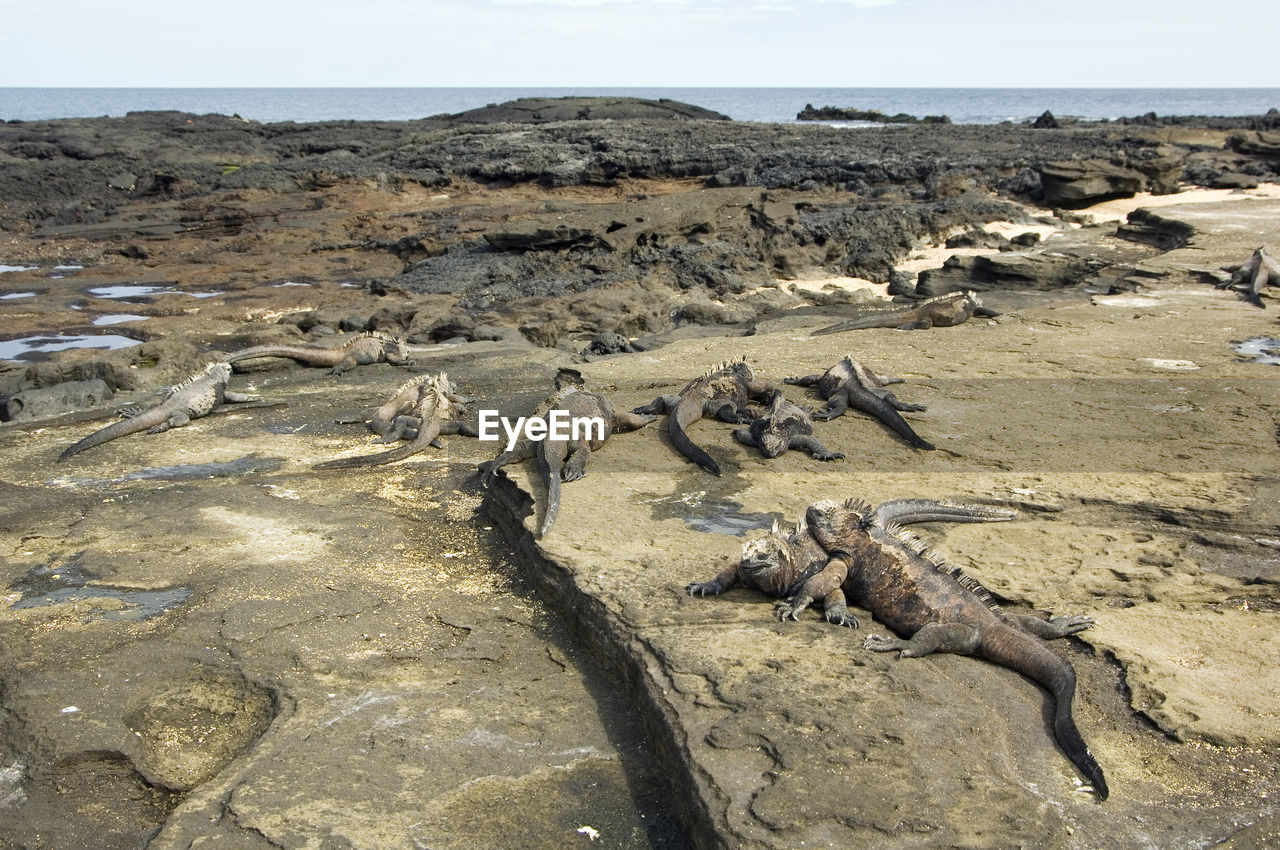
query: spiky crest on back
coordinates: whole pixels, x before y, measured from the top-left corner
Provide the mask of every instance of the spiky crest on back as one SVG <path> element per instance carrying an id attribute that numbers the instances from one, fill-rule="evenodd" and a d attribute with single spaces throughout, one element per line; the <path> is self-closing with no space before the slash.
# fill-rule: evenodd
<path id="1" fill-rule="evenodd" d="M 170 387 L 167 395 L 173 395 L 201 380 L 212 379 L 226 381 L 231 375 L 231 365 L 224 361 L 214 361 L 207 364 L 196 372 L 185 378 L 177 384 Z"/>
<path id="2" fill-rule="evenodd" d="M 960 568 L 950 564 L 923 539 L 895 524 L 891 523 L 884 528 L 885 532 L 893 536 L 911 551 L 930 565 L 939 573 L 953 578 L 960 586 L 973 595 L 1001 619 L 1005 618 L 1003 612 L 988 590 L 977 580 L 963 572 Z"/>
<path id="3" fill-rule="evenodd" d="M 441 372 L 435 375 L 427 375 L 425 380 L 421 382 L 421 394 L 419 404 L 420 408 L 423 401 L 429 400 L 433 402 L 434 407 L 441 410 L 448 410 L 454 403 L 447 397 L 452 391 L 452 387 L 445 372 Z"/>

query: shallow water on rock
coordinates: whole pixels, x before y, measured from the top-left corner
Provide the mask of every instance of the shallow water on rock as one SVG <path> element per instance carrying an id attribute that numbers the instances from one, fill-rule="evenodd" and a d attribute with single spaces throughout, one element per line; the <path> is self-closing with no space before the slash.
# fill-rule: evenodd
<path id="1" fill-rule="evenodd" d="M 146 321 L 149 317 L 133 314 L 108 314 L 97 317 L 91 321 L 94 326 L 107 326 L 137 321 Z"/>
<path id="2" fill-rule="evenodd" d="M 16 610 L 92 600 L 115 600 L 122 604 L 117 607 L 109 605 L 97 606 L 93 611 L 94 615 L 106 620 L 144 620 L 158 615 L 186 601 L 191 595 L 191 589 L 186 587 L 147 589 L 90 584 L 95 576 L 78 563 L 40 567 L 29 572 L 26 578 L 12 584 L 12 590 L 22 595 L 10 605 Z"/>
<path id="3" fill-rule="evenodd" d="M 140 297 L 175 291 L 172 286 L 130 284 L 126 285 L 117 285 L 89 288 L 88 293 L 98 298 L 126 300 L 125 299 Z"/>
<path id="4" fill-rule="evenodd" d="M 26 337 L 12 340 L 0 341 L 0 359 L 7 360 L 34 359 L 27 356 L 78 348 L 116 350 L 141 344 L 140 340 L 117 334 L 59 334 Z"/>
<path id="5" fill-rule="evenodd" d="M 734 536 L 741 536 L 758 529 L 769 528 L 779 516 L 775 514 L 743 511 L 741 503 L 730 500 L 706 499 L 705 490 L 652 502 L 655 519 L 680 518 L 697 531 Z"/>
<path id="6" fill-rule="evenodd" d="M 1256 337 L 1237 343 L 1234 347 L 1235 351 L 1246 358 L 1262 363 L 1280 365 L 1280 339 L 1272 337 Z"/>

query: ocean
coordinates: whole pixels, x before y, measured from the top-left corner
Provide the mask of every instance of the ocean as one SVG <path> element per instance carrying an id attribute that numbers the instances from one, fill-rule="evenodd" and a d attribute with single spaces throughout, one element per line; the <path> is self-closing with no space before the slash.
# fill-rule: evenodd
<path id="1" fill-rule="evenodd" d="M 1185 89 L 885 88 L 172 88 L 0 88 L 0 119 L 29 121 L 73 117 L 121 116 L 136 110 L 179 110 L 198 114 L 219 113 L 264 122 L 350 120 L 407 120 L 460 111 L 529 96 L 610 95 L 673 99 L 715 110 L 741 121 L 791 123 L 806 104 L 900 112 L 918 116 L 946 114 L 955 123 L 989 124 L 1030 120 L 1048 109 L 1056 115 L 1106 120 L 1155 112 L 1159 115 L 1257 115 L 1280 106 L 1280 88 Z"/>

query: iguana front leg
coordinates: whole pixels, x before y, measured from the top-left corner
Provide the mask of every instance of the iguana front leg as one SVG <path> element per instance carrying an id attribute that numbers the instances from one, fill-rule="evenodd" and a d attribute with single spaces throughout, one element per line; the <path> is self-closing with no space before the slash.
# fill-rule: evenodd
<path id="1" fill-rule="evenodd" d="M 823 376 L 821 373 L 815 375 L 811 375 L 795 377 L 787 377 L 783 379 L 784 383 L 791 385 L 807 387 L 817 384 Z"/>
<path id="2" fill-rule="evenodd" d="M 706 582 L 693 582 L 686 586 L 686 591 L 692 595 L 702 596 L 711 595 L 718 595 L 737 584 L 739 579 L 738 565 L 736 561 L 711 580 Z"/>
<path id="3" fill-rule="evenodd" d="M 822 461 L 832 461 L 842 459 L 846 456 L 842 453 L 829 451 L 817 438 L 810 435 L 795 435 L 790 438 L 789 445 L 790 450 L 799 450 L 807 452 L 814 459 Z"/>
<path id="4" fill-rule="evenodd" d="M 820 572 L 806 580 L 795 594 L 775 604 L 775 616 L 780 620 L 792 619 L 798 621 L 800 613 L 816 600 L 823 599 L 825 608 L 827 598 L 834 593 L 841 594 L 832 603 L 838 606 L 845 604 L 841 586 L 848 576 L 849 564 L 844 558 L 837 556 L 829 559 Z"/>
<path id="5" fill-rule="evenodd" d="M 224 391 L 223 396 L 224 403 L 241 403 L 256 402 L 261 400 L 261 396 L 230 391 Z"/>
<path id="6" fill-rule="evenodd" d="M 920 657 L 937 652 L 950 652 L 960 654 L 974 654 L 981 642 L 979 627 L 966 623 L 929 623 L 921 628 L 908 640 L 877 634 L 869 635 L 864 641 L 864 649 L 877 652 L 899 651 L 899 657 Z"/>

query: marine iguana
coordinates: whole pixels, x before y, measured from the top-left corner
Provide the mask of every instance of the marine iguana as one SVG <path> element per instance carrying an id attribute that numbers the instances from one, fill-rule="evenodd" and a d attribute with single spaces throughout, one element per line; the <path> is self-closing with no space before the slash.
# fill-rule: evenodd
<path id="1" fill-rule="evenodd" d="M 122 436 L 143 431 L 158 433 L 189 424 L 191 420 L 206 415 L 221 403 L 245 403 L 259 400 L 257 396 L 227 391 L 226 385 L 231 373 L 230 364 L 215 361 L 167 390 L 159 405 L 141 411 L 134 407 L 122 408 L 119 412 L 125 419 L 107 426 L 83 438 L 62 452 L 57 460 L 64 461 L 78 453 Z"/>
<path id="2" fill-rule="evenodd" d="M 438 376 L 430 374 L 423 374 L 415 377 L 404 383 L 392 393 L 391 397 L 374 411 L 367 425 L 370 430 L 383 438 L 381 442 L 388 443 L 405 438 L 414 438 L 408 431 L 416 432 L 421 423 L 409 415 L 419 401 L 423 384 L 437 380 Z M 472 400 L 453 393 L 451 388 L 448 393 L 449 400 L 460 406 L 469 404 Z"/>
<path id="3" fill-rule="evenodd" d="M 440 446 L 437 436 L 444 434 L 460 434 L 473 437 L 478 436 L 477 430 L 459 420 L 464 408 L 459 402 L 445 373 L 441 373 L 417 384 L 418 396 L 410 413 L 395 417 L 388 433 L 394 432 L 397 437 L 384 436 L 383 443 L 401 436 L 410 439 L 409 443 L 381 453 L 336 459 L 316 464 L 311 468 L 323 470 L 387 464 L 409 457 L 422 451 L 429 446 Z"/>
<path id="4" fill-rule="evenodd" d="M 689 425 L 708 415 L 733 424 L 745 424 L 755 418 L 755 413 L 748 408 L 748 401 L 755 400 L 763 402 L 771 397 L 773 390 L 768 384 L 756 381 L 749 365 L 742 360 L 721 363 L 686 385 L 679 393 L 660 396 L 648 405 L 634 408 L 635 413 L 647 415 L 669 413 L 668 432 L 673 445 L 686 457 L 716 475 L 721 475 L 717 462 L 687 436 L 686 430 Z"/>
<path id="5" fill-rule="evenodd" d="M 999 317 L 999 313 L 983 306 L 975 293 L 971 291 L 948 293 L 923 300 L 906 308 L 899 307 L 885 311 L 878 310 L 811 332 L 815 336 L 858 329 L 879 328 L 896 328 L 900 330 L 926 329 L 933 327 L 947 327 L 963 323 L 973 316 L 986 317 Z"/>
<path id="6" fill-rule="evenodd" d="M 903 403 L 891 392 L 883 390 L 885 385 L 904 382 L 900 379 L 878 375 L 849 355 L 822 374 L 785 378 L 784 383 L 800 386 L 816 386 L 820 397 L 829 402 L 826 408 L 813 414 L 814 419 L 829 420 L 841 415 L 850 407 L 873 416 L 916 448 L 934 450 L 935 446 L 917 435 L 897 411 L 913 412 L 926 410 L 925 406 Z"/>
<path id="7" fill-rule="evenodd" d="M 570 384 L 563 387 L 541 405 L 536 415 L 547 416 L 554 410 L 563 410 L 572 419 L 597 417 L 605 423 L 603 433 L 588 431 L 587 435 L 565 440 L 549 438 L 539 441 L 521 440 L 511 450 L 500 453 L 496 458 L 481 465 L 481 484 L 487 488 L 504 465 L 537 456 L 539 468 L 547 488 L 547 501 L 538 537 L 544 537 L 550 531 L 558 513 L 561 481 L 570 482 L 583 477 L 593 451 L 600 449 L 612 434 L 639 429 L 653 421 L 658 417 L 616 410 L 609 398 Z"/>
<path id="8" fill-rule="evenodd" d="M 298 345 L 261 345 L 230 353 L 222 359 L 229 363 L 261 357 L 286 357 L 305 364 L 332 367 L 328 374 L 339 375 L 357 366 L 385 362 L 400 366 L 413 366 L 407 347 L 402 340 L 374 332 L 355 337 L 338 347 L 326 348 Z"/>
<path id="9" fill-rule="evenodd" d="M 1088 780 L 1101 800 L 1109 795 L 1103 772 L 1078 732 L 1071 711 L 1077 679 L 1070 663 L 1050 650 L 1043 641 L 1067 636 L 1091 627 L 1095 621 L 1086 616 L 1065 616 L 1048 619 L 1001 611 L 981 584 L 946 564 L 919 539 L 900 526 L 930 520 L 969 521 L 1001 521 L 1013 518 L 1012 512 L 975 506 L 920 500 L 884 504 L 874 510 L 864 502 L 850 500 L 841 504 L 828 500 L 810 506 L 801 524 L 787 537 L 774 530 L 768 537 L 745 544 L 742 560 L 709 582 L 689 584 L 691 594 L 719 593 L 738 582 L 784 598 L 774 609 L 779 619 L 795 618 L 817 599 L 822 601 L 827 621 L 856 627 L 858 621 L 848 613 L 846 599 L 869 610 L 877 620 L 904 637 L 869 635 L 863 648 L 877 652 L 898 651 L 900 657 L 917 657 L 940 651 L 973 654 L 1021 673 L 1045 687 L 1055 698 L 1054 734 L 1059 746 Z"/>
<path id="10" fill-rule="evenodd" d="M 1229 288 L 1242 294 L 1246 300 L 1258 307 L 1264 307 L 1260 295 L 1262 289 L 1269 284 L 1280 286 L 1280 265 L 1264 245 L 1255 250 L 1248 261 L 1238 266 L 1224 267 L 1224 271 L 1232 272 L 1231 276 L 1224 281 L 1216 284 L 1216 288 Z"/>
<path id="11" fill-rule="evenodd" d="M 790 449 L 807 451 L 814 459 L 825 461 L 843 459 L 843 453 L 829 451 L 813 434 L 812 416 L 810 411 L 785 399 L 780 390 L 775 390 L 769 409 L 751 422 L 749 428 L 733 430 L 733 437 L 741 444 L 758 448 L 765 458 L 777 458 Z"/>

